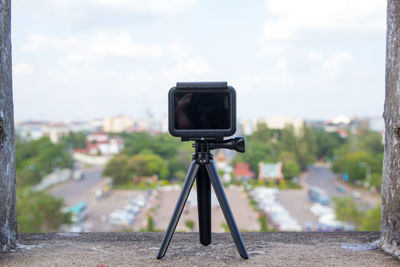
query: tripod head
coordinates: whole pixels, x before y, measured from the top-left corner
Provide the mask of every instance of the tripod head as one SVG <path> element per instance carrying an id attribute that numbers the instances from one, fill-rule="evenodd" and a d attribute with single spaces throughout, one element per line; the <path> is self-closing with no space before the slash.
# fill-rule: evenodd
<path id="1" fill-rule="evenodd" d="M 196 142 L 192 146 L 196 148 L 196 152 L 204 152 L 208 153 L 210 150 L 217 149 L 222 149 L 220 148 L 234 150 L 238 152 L 243 153 L 245 152 L 245 140 L 243 136 L 233 138 L 229 139 L 220 141 L 212 140 L 196 140 Z"/>
<path id="2" fill-rule="evenodd" d="M 245 141 L 243 136 L 239 136 L 241 137 L 237 137 L 229 139 L 223 141 L 215 142 L 210 142 L 209 145 L 210 150 L 223 148 L 226 149 L 234 150 L 238 152 L 243 153 L 245 152 Z"/>

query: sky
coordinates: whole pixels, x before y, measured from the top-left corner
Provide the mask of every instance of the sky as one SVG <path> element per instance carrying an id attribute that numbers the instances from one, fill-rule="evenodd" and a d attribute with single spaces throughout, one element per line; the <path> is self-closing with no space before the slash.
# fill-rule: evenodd
<path id="1" fill-rule="evenodd" d="M 365 117 L 380 117 L 383 113 L 385 68 L 386 0 L 256 0 L 250 1 L 168 0 L 12 0 L 13 83 L 15 120 L 84 120 L 126 114 L 136 118 L 145 117 L 149 111 L 156 116 L 167 115 L 167 97 L 169 89 L 179 81 L 226 81 L 237 90 L 238 119 L 258 118 L 282 115 L 306 119 L 326 119 L 339 115 Z"/>

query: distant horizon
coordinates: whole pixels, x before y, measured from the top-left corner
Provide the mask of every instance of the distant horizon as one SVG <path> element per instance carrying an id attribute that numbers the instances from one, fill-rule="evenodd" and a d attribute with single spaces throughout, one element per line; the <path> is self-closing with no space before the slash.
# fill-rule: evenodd
<path id="1" fill-rule="evenodd" d="M 18 119 L 14 118 L 14 122 L 26 122 L 30 121 L 35 122 L 85 122 L 95 120 L 103 120 L 106 118 L 111 118 L 119 116 L 126 115 L 130 117 L 135 120 L 136 118 L 137 120 L 156 119 L 167 118 L 168 114 L 164 114 L 159 116 L 155 115 L 151 118 L 150 117 L 142 116 L 137 117 L 127 114 L 120 113 L 118 114 L 103 117 L 97 116 L 99 117 L 87 118 L 88 119 L 78 118 L 74 119 L 60 118 L 46 119 L 40 118 Z M 342 114 L 338 114 L 328 118 L 305 118 L 293 116 L 285 114 L 279 114 L 277 115 L 265 116 L 242 118 L 239 115 L 237 118 L 238 121 L 259 120 L 267 118 L 278 118 L 280 117 L 285 118 L 298 119 L 306 121 L 324 121 L 331 120 L 335 118 L 343 116 L 352 119 L 383 119 L 382 115 L 378 116 L 359 116 L 355 115 L 353 116 L 349 116 Z"/>

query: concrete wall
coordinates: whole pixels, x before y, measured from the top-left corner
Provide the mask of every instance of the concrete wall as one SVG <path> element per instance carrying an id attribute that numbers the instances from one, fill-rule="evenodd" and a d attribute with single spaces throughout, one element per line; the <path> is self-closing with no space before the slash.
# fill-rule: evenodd
<path id="1" fill-rule="evenodd" d="M 13 107 L 12 88 L 11 45 L 11 31 L 10 24 L 11 8 L 10 0 L 0 0 L 0 250 L 5 250 L 16 245 L 17 233 L 16 208 L 16 191 L 15 157 L 14 134 Z"/>
<path id="2" fill-rule="evenodd" d="M 385 83 L 386 89 L 386 93 L 384 111 L 383 115 L 385 123 L 385 146 L 383 170 L 382 183 L 382 208 L 381 247 L 386 251 L 400 256 L 400 74 L 400 2 L 397 0 L 388 0 L 387 15 L 387 37 L 386 60 L 386 79 Z"/>

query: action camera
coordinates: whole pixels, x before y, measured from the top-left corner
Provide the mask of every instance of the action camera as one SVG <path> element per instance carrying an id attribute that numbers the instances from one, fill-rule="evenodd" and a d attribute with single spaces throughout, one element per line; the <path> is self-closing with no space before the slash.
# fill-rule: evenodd
<path id="1" fill-rule="evenodd" d="M 227 85 L 227 82 L 178 82 L 169 92 L 169 130 L 170 134 L 176 137 L 181 137 L 182 140 L 221 140 L 225 137 L 233 135 L 236 131 L 236 94 L 234 88 Z"/>

